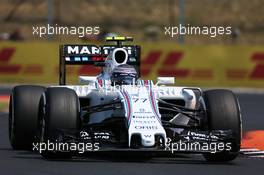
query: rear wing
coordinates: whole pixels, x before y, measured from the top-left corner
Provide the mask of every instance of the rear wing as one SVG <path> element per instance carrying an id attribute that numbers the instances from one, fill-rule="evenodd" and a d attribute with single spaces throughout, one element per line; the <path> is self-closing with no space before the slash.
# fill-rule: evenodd
<path id="1" fill-rule="evenodd" d="M 108 38 L 108 40 L 106 41 L 119 41 L 118 44 L 116 45 L 105 45 L 101 46 L 91 45 L 61 45 L 59 55 L 60 59 L 59 64 L 59 84 L 61 85 L 65 85 L 66 83 L 66 69 L 67 65 L 92 65 L 96 66 L 103 65 L 99 63 L 104 63 L 109 53 L 110 53 L 116 48 L 123 48 L 127 51 L 128 55 L 128 60 L 127 64 L 129 64 L 135 66 L 135 67 L 139 74 L 140 74 L 140 60 L 141 50 L 140 46 L 136 45 L 122 45 L 120 44 L 120 40 L 116 40 L 116 38 Z"/>

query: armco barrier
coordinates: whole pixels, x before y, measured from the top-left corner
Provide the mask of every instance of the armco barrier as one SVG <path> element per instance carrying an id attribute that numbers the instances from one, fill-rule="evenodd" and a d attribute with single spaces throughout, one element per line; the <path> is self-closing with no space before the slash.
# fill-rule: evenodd
<path id="1" fill-rule="evenodd" d="M 176 82 L 181 85 L 196 86 L 247 87 L 264 87 L 264 46 L 222 46 L 218 45 L 198 46 L 180 46 L 173 43 L 141 43 L 142 49 L 142 59 L 141 66 L 142 77 L 155 80 L 158 75 L 163 76 L 172 76 L 176 77 Z M 54 83 L 58 83 L 58 60 L 59 43 L 41 42 L 25 42 L 21 43 L 13 42 L 0 42 L 0 83 L 46 83 L 50 84 Z M 101 69 L 90 66 L 70 66 L 67 72 L 68 83 L 77 83 L 77 75 L 93 75 L 99 72 Z"/>

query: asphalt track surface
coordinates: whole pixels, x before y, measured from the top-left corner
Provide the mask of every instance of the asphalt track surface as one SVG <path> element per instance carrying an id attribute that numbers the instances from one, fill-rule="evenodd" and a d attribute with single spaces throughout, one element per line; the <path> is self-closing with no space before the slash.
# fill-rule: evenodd
<path id="1" fill-rule="evenodd" d="M 131 174 L 152 174 L 150 175 L 163 174 L 212 174 L 216 175 L 221 174 L 236 174 L 240 175 L 247 174 L 264 174 L 264 158 L 255 158 L 244 155 L 241 154 L 235 161 L 228 163 L 206 163 L 201 156 L 197 155 L 178 156 L 174 158 L 153 158 L 149 160 L 143 160 L 136 158 L 117 157 L 114 155 L 110 156 L 95 156 L 87 158 L 82 157 L 67 161 L 49 161 L 45 160 L 38 154 L 26 151 L 15 151 L 11 149 L 8 138 L 8 113 L 0 113 L 0 174 L 15 174 L 28 175 L 61 174 L 66 175 L 87 174 L 91 175 L 98 174 L 116 175 Z M 264 94 L 238 94 L 243 117 L 243 127 L 244 131 L 255 130 L 264 130 Z M 7 93 L 10 91 L 9 90 L 0 90 L 0 94 Z"/>

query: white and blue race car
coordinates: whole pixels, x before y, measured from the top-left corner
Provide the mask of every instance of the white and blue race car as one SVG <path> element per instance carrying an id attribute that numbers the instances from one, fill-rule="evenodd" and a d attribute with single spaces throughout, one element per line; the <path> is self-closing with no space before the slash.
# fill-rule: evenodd
<path id="1" fill-rule="evenodd" d="M 48 87 L 29 85 L 23 85 L 14 87 L 11 95 L 9 115 L 9 138 L 13 149 L 24 149 L 29 150 L 42 149 L 41 153 L 44 158 L 69 158 L 80 153 L 80 149 L 91 152 L 110 151 L 137 152 L 155 155 L 173 155 L 177 153 L 202 153 L 207 161 L 229 161 L 234 159 L 239 155 L 241 135 L 241 114 L 237 98 L 231 91 L 220 89 L 203 91 L 199 88 L 174 86 L 174 77 L 158 77 L 155 83 L 151 80 L 144 80 L 140 78 L 140 46 L 122 44 L 133 39 L 129 37 L 110 37 L 106 40 L 117 44 L 100 46 L 90 45 L 61 45 L 60 50 L 60 85 Z M 68 64 L 83 65 L 87 64 L 102 67 L 102 72 L 97 76 L 79 76 L 81 85 L 66 85 L 66 68 Z"/>

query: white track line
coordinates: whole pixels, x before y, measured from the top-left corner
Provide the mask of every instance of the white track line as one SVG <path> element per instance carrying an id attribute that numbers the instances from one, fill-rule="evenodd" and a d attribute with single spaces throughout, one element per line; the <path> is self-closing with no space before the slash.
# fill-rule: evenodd
<path id="1" fill-rule="evenodd" d="M 256 155 L 254 156 L 249 156 L 252 158 L 264 158 L 264 155 Z"/>
<path id="2" fill-rule="evenodd" d="M 243 153 L 247 155 L 256 154 L 263 154 L 264 156 L 264 151 L 255 151 L 251 152 L 245 152 Z"/>
<path id="3" fill-rule="evenodd" d="M 259 149 L 253 148 L 250 148 L 246 149 L 240 149 L 240 152 L 244 152 L 257 151 L 261 151 Z"/>

